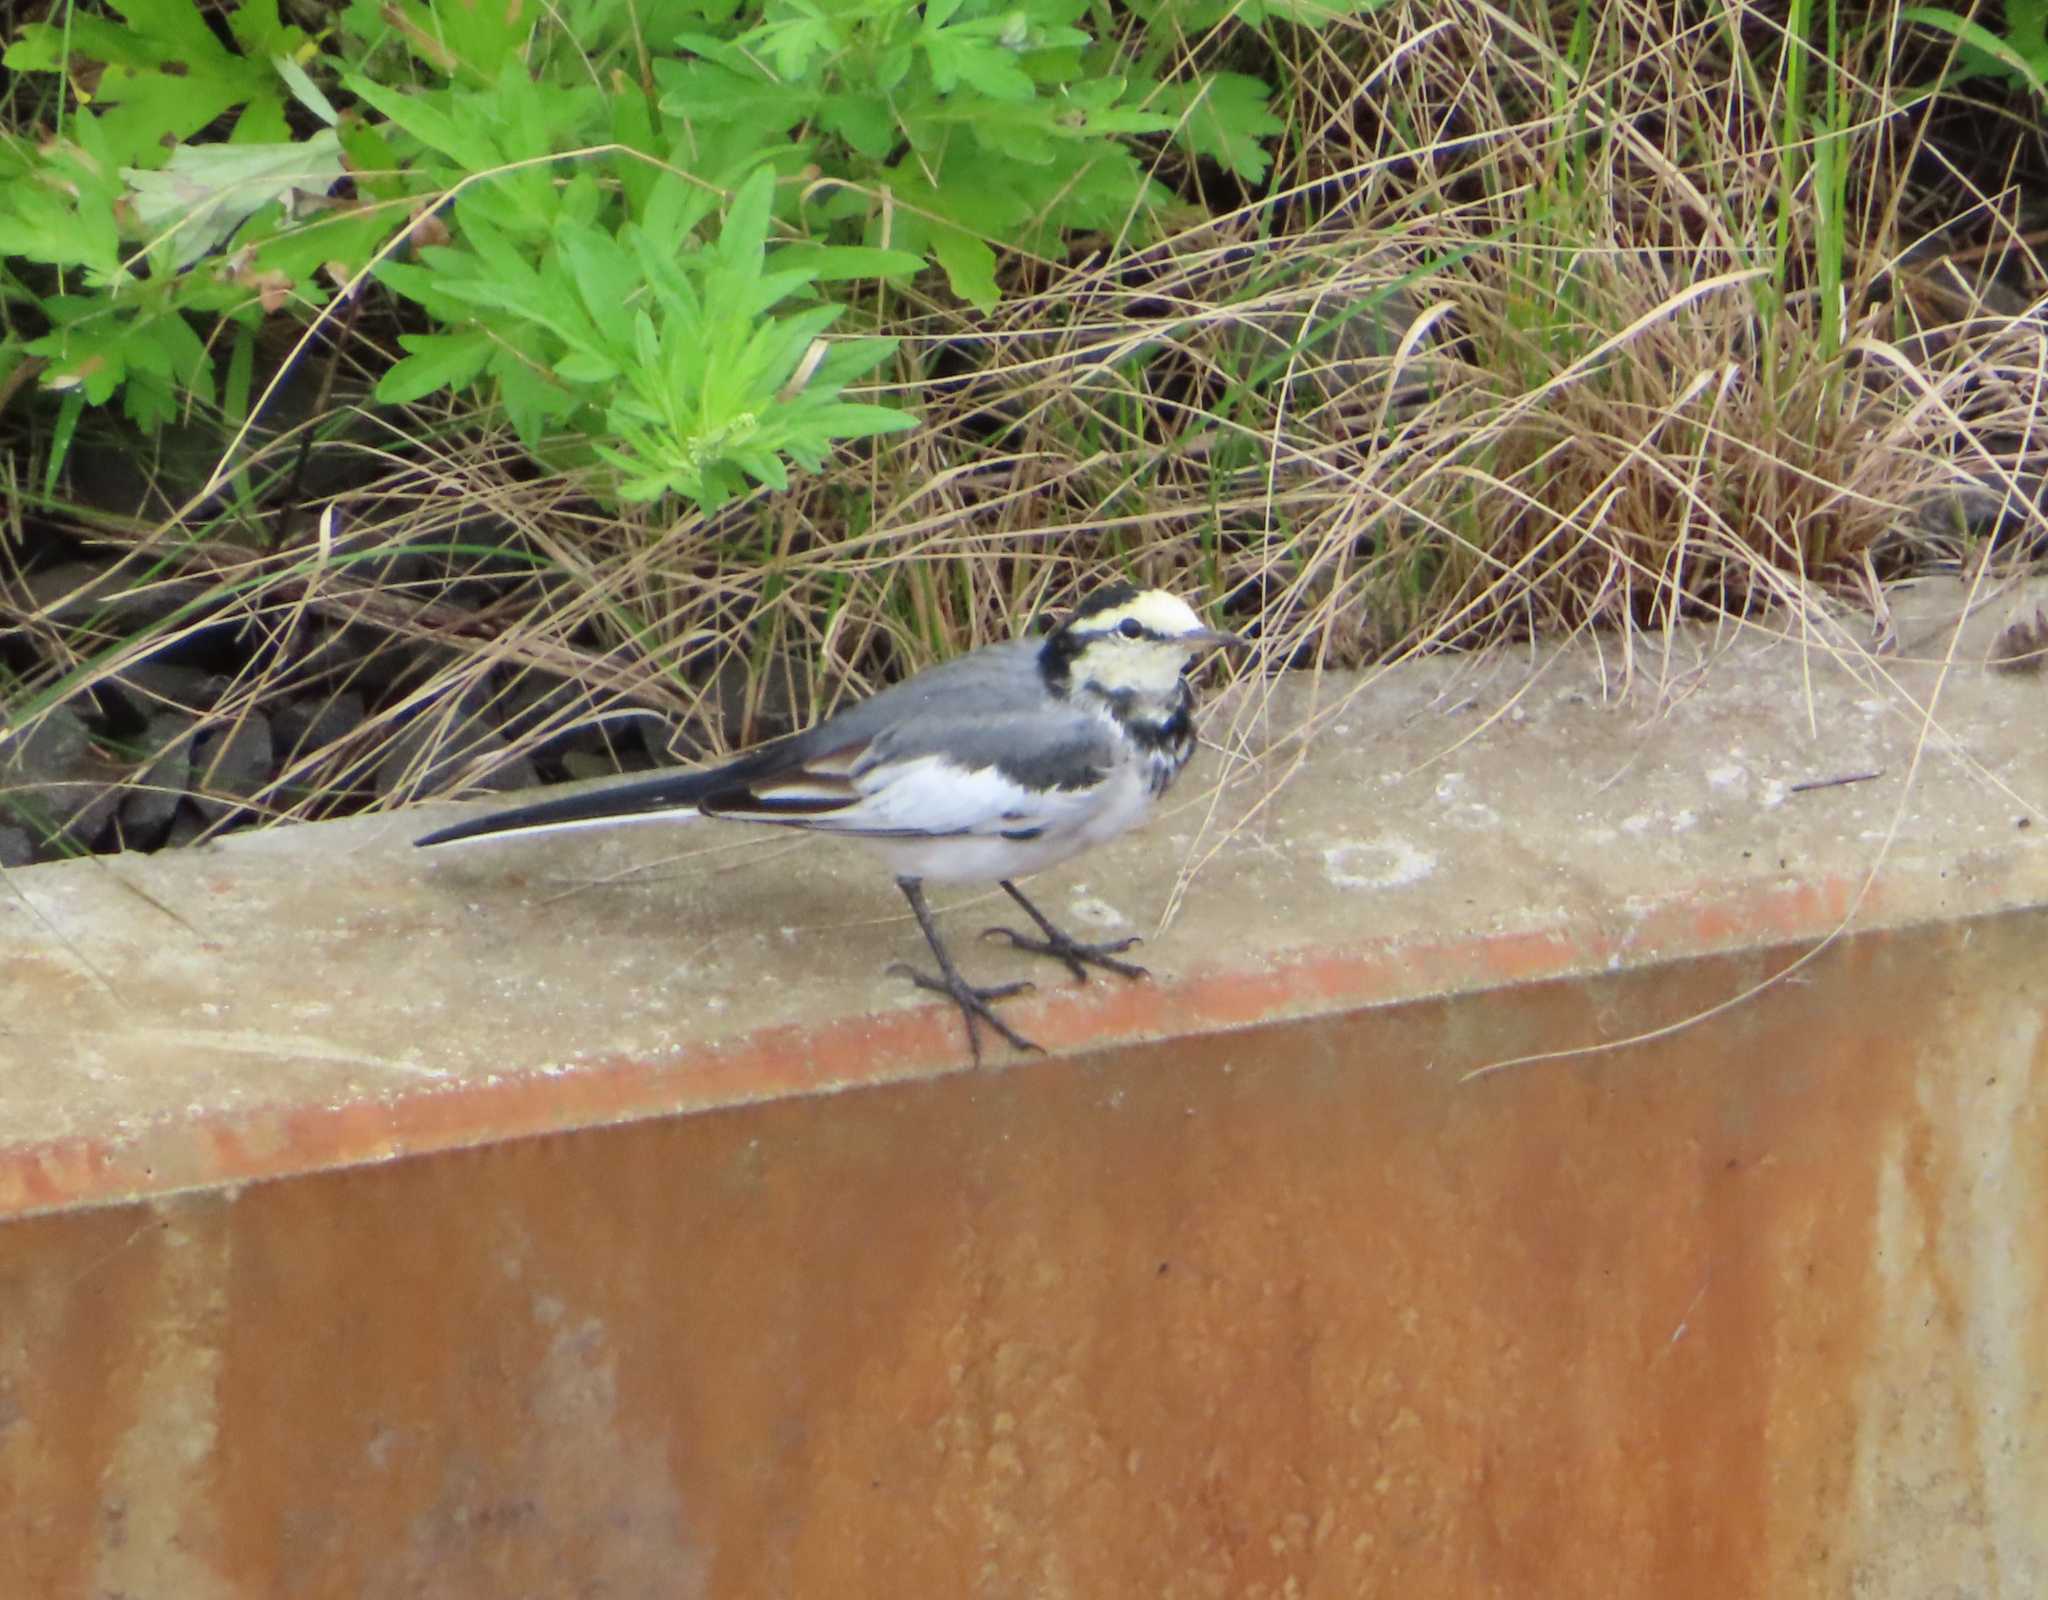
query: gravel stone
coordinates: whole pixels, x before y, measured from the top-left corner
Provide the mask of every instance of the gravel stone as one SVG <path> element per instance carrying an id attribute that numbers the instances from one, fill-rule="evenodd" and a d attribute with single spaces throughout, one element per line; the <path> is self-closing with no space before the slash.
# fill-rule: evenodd
<path id="1" fill-rule="evenodd" d="M 58 830 L 80 845 L 90 847 L 104 830 L 119 804 L 125 772 L 94 749 L 91 731 L 82 718 L 60 706 L 23 733 L 0 737 L 0 809 L 19 819 L 36 837 Z"/>
<path id="2" fill-rule="evenodd" d="M 366 707 L 362 695 L 346 689 L 328 698 L 310 697 L 289 701 L 277 707 L 271 716 L 276 747 L 281 758 L 289 759 L 295 754 L 302 755 L 336 743 L 352 734 L 366 719 Z"/>
<path id="3" fill-rule="evenodd" d="M 122 670 L 110 683 L 144 718 L 169 707 L 197 713 L 213 708 L 231 680 L 227 676 L 176 662 L 144 659 Z"/>
<path id="4" fill-rule="evenodd" d="M 254 798 L 274 775 L 274 740 L 268 715 L 251 710 L 232 724 L 210 730 L 199 737 L 192 753 L 193 783 L 203 789 L 191 798 L 208 821 L 219 821 L 243 808 L 236 802 Z"/>
<path id="5" fill-rule="evenodd" d="M 128 623 L 160 619 L 207 595 L 208 585 L 197 579 L 160 579 L 140 589 L 141 575 L 134 570 L 119 570 L 107 563 L 72 561 L 41 568 L 27 575 L 22 585 L 28 607 L 53 619 L 77 619 L 97 612 Z"/>
<path id="6" fill-rule="evenodd" d="M 559 762 L 575 751 L 608 756 L 616 764 L 631 751 L 660 748 L 669 730 L 669 719 L 651 709 L 613 702 L 599 710 L 586 690 L 575 682 L 526 671 L 511 679 L 492 703 L 504 733 L 540 762 Z"/>
<path id="7" fill-rule="evenodd" d="M 123 838 L 129 848 L 151 849 L 160 844 L 191 784 L 195 718 L 181 711 L 160 711 L 149 719 L 140 743 L 154 756 L 130 786 L 119 807 Z"/>
<path id="8" fill-rule="evenodd" d="M 163 844 L 165 849 L 181 849 L 195 844 L 208 831 L 209 820 L 201 813 L 196 802 L 189 799 L 177 809 Z"/>
<path id="9" fill-rule="evenodd" d="M 459 715 L 451 719 L 432 708 L 416 717 L 392 739 L 375 772 L 374 783 L 379 797 L 389 799 L 414 799 L 449 791 L 460 782 L 465 788 L 500 791 L 532 787 L 540 781 L 532 760 L 523 755 L 479 774 L 477 765 L 512 748 L 504 734 L 484 718 Z"/>

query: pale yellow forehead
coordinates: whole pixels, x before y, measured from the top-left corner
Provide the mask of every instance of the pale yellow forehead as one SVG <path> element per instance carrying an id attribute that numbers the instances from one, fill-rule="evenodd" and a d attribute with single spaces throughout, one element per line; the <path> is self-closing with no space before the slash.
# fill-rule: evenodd
<path id="1" fill-rule="evenodd" d="M 1193 609 L 1177 596 L 1162 590 L 1149 590 L 1140 593 L 1125 603 L 1090 617 L 1087 624 L 1090 631 L 1114 631 L 1126 618 L 1134 618 L 1152 633 L 1170 638 L 1205 627 Z"/>

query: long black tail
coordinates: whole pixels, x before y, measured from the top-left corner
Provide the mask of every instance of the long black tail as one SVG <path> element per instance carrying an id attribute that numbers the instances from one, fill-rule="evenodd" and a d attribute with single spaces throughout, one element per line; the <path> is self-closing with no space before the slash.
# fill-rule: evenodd
<path id="1" fill-rule="evenodd" d="M 502 810 L 436 830 L 414 841 L 417 847 L 429 847 L 495 834 L 563 828 L 694 815 L 699 800 L 731 780 L 733 768 L 728 765 L 705 772 L 664 772 L 573 794 Z"/>

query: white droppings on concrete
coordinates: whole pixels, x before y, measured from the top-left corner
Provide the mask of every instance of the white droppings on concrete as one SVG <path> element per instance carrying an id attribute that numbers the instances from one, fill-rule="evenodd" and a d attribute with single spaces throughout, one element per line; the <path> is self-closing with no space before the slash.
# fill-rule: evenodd
<path id="1" fill-rule="evenodd" d="M 1730 763 L 1710 768 L 1706 775 L 1709 786 L 1717 790 L 1730 791 L 1743 791 L 1749 789 L 1751 777 L 1747 769 L 1739 764 Z"/>
<path id="2" fill-rule="evenodd" d="M 1759 798 L 1760 806 L 1764 809 L 1774 809 L 1784 804 L 1790 793 L 1789 786 L 1780 780 L 1772 779 L 1764 783 Z"/>
<path id="3" fill-rule="evenodd" d="M 1077 893 L 1069 899 L 1069 909 L 1075 920 L 1097 928 L 1114 928 L 1132 926 L 1130 919 L 1117 908 L 1099 897 Z"/>
<path id="4" fill-rule="evenodd" d="M 1471 798 L 1472 784 L 1464 773 L 1449 773 L 1439 781 L 1434 792 L 1436 799 L 1445 804 L 1444 821 L 1450 826 L 1479 831 L 1493 830 L 1500 825 L 1499 814 L 1491 807 Z"/>
<path id="5" fill-rule="evenodd" d="M 1395 888 L 1419 882 L 1434 874 L 1438 861 L 1434 853 L 1395 837 L 1371 841 L 1345 840 L 1322 851 L 1326 878 L 1336 887 L 1349 890 Z"/>
<path id="6" fill-rule="evenodd" d="M 1633 814 L 1622 822 L 1621 829 L 1623 833 L 1639 837 L 1651 834 L 1673 834 L 1686 832 L 1698 827 L 1699 813 L 1691 809 L 1682 809 L 1668 815 L 1655 812 L 1645 812 Z"/>

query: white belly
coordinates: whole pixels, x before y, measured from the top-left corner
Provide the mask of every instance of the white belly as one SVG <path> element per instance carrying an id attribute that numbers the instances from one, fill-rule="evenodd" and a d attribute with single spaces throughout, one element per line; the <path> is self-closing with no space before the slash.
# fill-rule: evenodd
<path id="1" fill-rule="evenodd" d="M 1102 788 L 1084 796 L 1052 796 L 1042 834 L 1032 839 L 1008 839 L 998 832 L 962 834 L 935 838 L 873 838 L 860 841 L 875 851 L 896 875 L 944 883 L 993 881 L 1036 873 L 1117 836 L 1144 819 L 1155 801 L 1144 767 L 1134 762 L 1120 768 Z"/>

